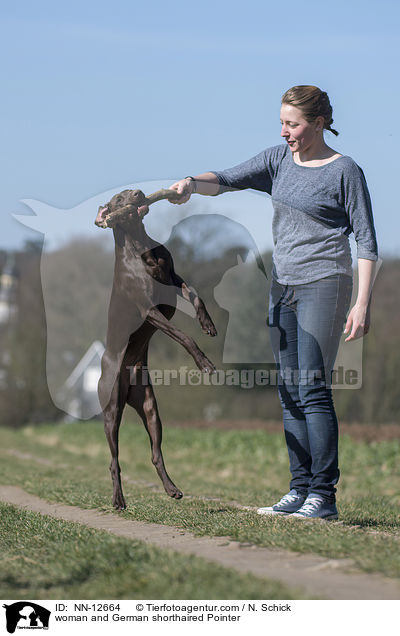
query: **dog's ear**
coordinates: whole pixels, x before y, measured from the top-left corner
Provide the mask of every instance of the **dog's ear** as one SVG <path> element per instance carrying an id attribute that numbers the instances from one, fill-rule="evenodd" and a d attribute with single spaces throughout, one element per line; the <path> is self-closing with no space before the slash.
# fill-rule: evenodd
<path id="1" fill-rule="evenodd" d="M 138 216 L 142 219 L 149 211 L 149 206 L 147 205 L 143 205 L 138 207 L 137 212 Z"/>
<path id="2" fill-rule="evenodd" d="M 95 224 L 99 227 L 106 228 L 107 226 L 105 219 L 106 215 L 109 213 L 109 209 L 108 204 L 109 206 L 108 202 L 107 204 L 103 206 L 99 206 L 97 215 L 95 220 Z"/>

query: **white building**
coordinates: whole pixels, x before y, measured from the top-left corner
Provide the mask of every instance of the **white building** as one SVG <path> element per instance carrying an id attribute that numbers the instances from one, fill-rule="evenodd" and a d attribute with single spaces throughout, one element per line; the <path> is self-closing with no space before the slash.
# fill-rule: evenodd
<path id="1" fill-rule="evenodd" d="M 9 322 L 13 316 L 15 316 L 17 310 L 16 297 L 18 277 L 17 276 L 17 270 L 15 266 L 15 255 L 12 253 L 8 253 L 5 265 L 0 275 L 0 324 L 4 324 Z"/>
<path id="2" fill-rule="evenodd" d="M 58 397 L 63 404 L 63 409 L 70 417 L 78 419 L 88 419 L 92 417 L 94 413 L 100 414 L 102 411 L 99 401 L 97 391 L 97 387 L 101 372 L 101 359 L 105 349 L 103 345 L 100 341 L 94 341 L 68 377 L 61 389 Z"/>

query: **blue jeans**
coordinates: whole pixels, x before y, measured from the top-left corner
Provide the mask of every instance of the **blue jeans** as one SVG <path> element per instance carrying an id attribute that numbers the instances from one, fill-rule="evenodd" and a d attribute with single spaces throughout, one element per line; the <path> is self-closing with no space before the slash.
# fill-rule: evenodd
<path id="1" fill-rule="evenodd" d="M 272 279 L 270 294 L 268 321 L 273 352 L 278 371 L 278 383 L 279 397 L 283 410 L 283 422 L 292 478 L 289 486 L 302 494 L 317 493 L 329 501 L 335 502 L 335 486 L 339 479 L 338 456 L 338 424 L 332 399 L 331 376 L 352 295 L 352 277 L 345 274 L 335 274 L 310 283 L 295 285 L 283 285 Z"/>

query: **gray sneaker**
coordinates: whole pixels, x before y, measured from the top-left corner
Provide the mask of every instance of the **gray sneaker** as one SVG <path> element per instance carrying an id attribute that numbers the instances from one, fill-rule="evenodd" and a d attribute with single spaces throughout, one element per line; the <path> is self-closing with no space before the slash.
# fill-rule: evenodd
<path id="1" fill-rule="evenodd" d="M 257 513 L 261 515 L 285 515 L 293 513 L 300 509 L 306 499 L 306 495 L 298 494 L 296 490 L 292 488 L 292 490 L 281 498 L 281 500 L 272 506 L 259 508 L 257 509 Z"/>
<path id="2" fill-rule="evenodd" d="M 328 520 L 338 520 L 338 514 L 335 502 L 334 504 L 327 501 L 322 497 L 315 493 L 310 493 L 304 503 L 298 511 L 289 516 L 300 519 L 314 519 L 316 518 Z"/>

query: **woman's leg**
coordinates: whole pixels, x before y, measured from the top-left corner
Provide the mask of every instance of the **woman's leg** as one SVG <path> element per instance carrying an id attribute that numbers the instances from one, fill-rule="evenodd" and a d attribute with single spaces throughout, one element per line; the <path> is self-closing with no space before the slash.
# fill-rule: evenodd
<path id="1" fill-rule="evenodd" d="M 271 344 L 278 372 L 278 392 L 283 411 L 283 418 L 285 437 L 288 451 L 291 475 L 290 489 L 295 489 L 300 494 L 307 495 L 311 480 L 311 455 L 308 437 L 307 421 L 303 411 L 297 383 L 295 381 L 298 368 L 298 341 L 297 336 L 298 328 L 295 307 L 293 300 L 293 288 L 277 283 L 273 278 L 270 293 L 268 322 L 270 334 Z"/>
<path id="2" fill-rule="evenodd" d="M 299 383 L 299 394 L 302 410 L 306 419 L 310 453 L 312 458 L 311 471 L 312 475 L 309 486 L 309 493 L 317 493 L 329 501 L 335 502 L 335 486 L 339 479 L 338 456 L 338 424 L 332 398 L 331 375 L 350 303 L 352 290 L 352 278 L 346 275 L 338 274 L 308 284 L 295 286 L 294 294 L 296 302 L 298 329 L 298 349 L 299 367 L 302 372 L 302 379 Z"/>

